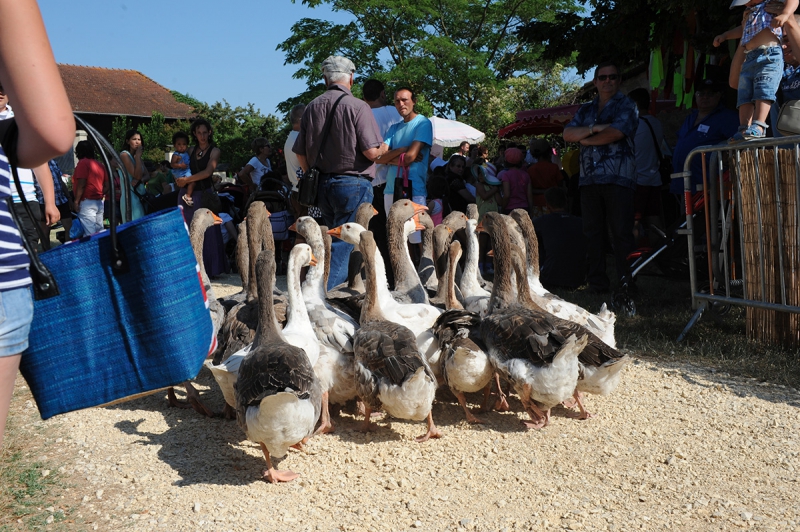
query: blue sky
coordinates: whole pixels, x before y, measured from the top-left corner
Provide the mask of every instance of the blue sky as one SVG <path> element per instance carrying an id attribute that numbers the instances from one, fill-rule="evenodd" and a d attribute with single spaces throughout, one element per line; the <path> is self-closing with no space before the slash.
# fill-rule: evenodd
<path id="1" fill-rule="evenodd" d="M 325 19 L 340 23 L 350 21 L 349 14 L 332 12 L 326 5 L 313 9 L 289 0 L 194 0 L 176 3 L 150 0 L 38 0 L 57 62 L 88 66 L 137 70 L 167 88 L 189 94 L 208 103 L 225 100 L 235 106 L 251 102 L 265 114 L 277 114 L 276 107 L 278 103 L 303 91 L 304 81 L 291 78 L 297 65 L 284 65 L 284 54 L 275 50 L 276 46 L 291 35 L 291 26 L 303 17 Z"/>

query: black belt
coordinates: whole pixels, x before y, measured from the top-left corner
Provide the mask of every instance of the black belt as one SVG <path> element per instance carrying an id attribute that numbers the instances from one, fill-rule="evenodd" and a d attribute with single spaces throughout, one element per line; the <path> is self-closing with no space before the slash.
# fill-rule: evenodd
<path id="1" fill-rule="evenodd" d="M 361 178 L 369 180 L 373 180 L 373 176 L 366 174 L 358 174 L 336 173 L 321 173 L 320 176 L 324 177 L 337 176 L 354 177 Z"/>

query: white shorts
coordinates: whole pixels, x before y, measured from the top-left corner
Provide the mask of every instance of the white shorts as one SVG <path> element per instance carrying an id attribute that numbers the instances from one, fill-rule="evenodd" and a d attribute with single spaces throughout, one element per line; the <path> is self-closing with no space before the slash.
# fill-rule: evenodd
<path id="1" fill-rule="evenodd" d="M 390 209 L 394 202 L 393 199 L 393 194 L 384 194 L 384 202 L 385 210 L 388 216 Z M 417 244 L 421 243 L 421 231 L 416 231 L 409 236 L 408 241 L 411 243 Z M 427 205 L 427 201 L 425 196 L 412 196 L 412 202 L 422 205 Z"/>

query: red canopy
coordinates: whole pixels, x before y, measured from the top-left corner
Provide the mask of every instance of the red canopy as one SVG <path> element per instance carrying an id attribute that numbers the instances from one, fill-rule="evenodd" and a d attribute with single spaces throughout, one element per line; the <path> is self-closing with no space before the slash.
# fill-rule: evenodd
<path id="1" fill-rule="evenodd" d="M 512 137 L 551 134 L 562 134 L 565 125 L 569 123 L 582 104 L 575 104 L 549 108 L 521 111 L 517 113 L 515 122 L 499 130 L 498 137 L 502 139 Z M 656 100 L 656 113 L 675 107 L 675 100 Z"/>

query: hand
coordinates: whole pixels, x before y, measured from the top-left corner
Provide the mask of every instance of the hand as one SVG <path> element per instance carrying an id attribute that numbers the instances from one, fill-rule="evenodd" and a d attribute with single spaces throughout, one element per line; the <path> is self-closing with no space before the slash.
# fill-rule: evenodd
<path id="1" fill-rule="evenodd" d="M 45 221 L 46 225 L 51 226 L 56 223 L 60 220 L 60 213 L 57 207 L 53 204 L 45 204 Z"/>
<path id="2" fill-rule="evenodd" d="M 188 178 L 175 178 L 175 183 L 178 188 L 183 188 L 188 182 Z"/>
<path id="3" fill-rule="evenodd" d="M 774 16 L 771 22 L 771 27 L 775 28 L 783 26 L 787 21 L 789 17 L 794 15 L 786 14 L 780 14 Z"/>
<path id="4" fill-rule="evenodd" d="M 134 156 L 141 156 L 141 155 L 143 152 L 143 148 L 141 144 L 136 148 L 136 149 L 134 152 Z"/>
<path id="5" fill-rule="evenodd" d="M 727 40 L 724 33 L 719 35 L 718 35 L 714 38 L 713 45 L 714 47 L 718 47 L 724 42 Z"/>
<path id="6" fill-rule="evenodd" d="M 414 162 L 422 162 L 423 160 L 423 155 L 421 151 L 420 151 L 414 160 Z"/>
<path id="7" fill-rule="evenodd" d="M 610 124 L 594 124 L 592 129 L 595 134 L 599 133 L 608 128 Z"/>

